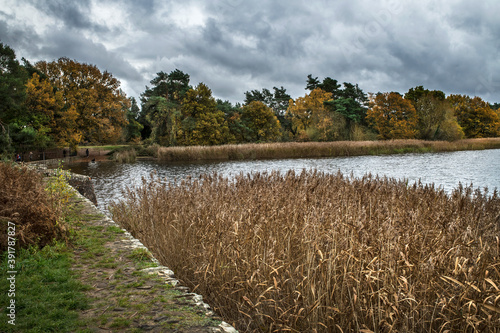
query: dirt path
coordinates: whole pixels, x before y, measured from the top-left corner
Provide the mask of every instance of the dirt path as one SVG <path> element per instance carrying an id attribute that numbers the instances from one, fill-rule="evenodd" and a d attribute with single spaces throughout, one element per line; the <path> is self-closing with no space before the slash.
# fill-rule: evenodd
<path id="1" fill-rule="evenodd" d="M 81 314 L 81 319 L 86 323 L 81 332 L 238 332 L 225 323 L 212 312 L 207 304 L 203 303 L 201 296 L 190 292 L 187 288 L 181 286 L 167 267 L 160 266 L 145 247 L 127 232 L 121 229 L 111 220 L 105 216 L 87 199 L 79 195 L 74 200 L 73 216 L 77 223 L 73 226 L 76 231 L 74 250 L 75 255 L 74 268 L 82 283 L 88 287 L 87 294 L 91 299 L 90 308 Z"/>

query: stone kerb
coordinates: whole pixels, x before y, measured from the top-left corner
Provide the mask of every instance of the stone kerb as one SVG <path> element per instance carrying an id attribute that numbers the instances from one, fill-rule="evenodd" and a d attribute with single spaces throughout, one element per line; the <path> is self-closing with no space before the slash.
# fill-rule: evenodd
<path id="1" fill-rule="evenodd" d="M 92 181 L 89 177 L 68 172 L 69 176 L 67 178 L 69 184 L 76 190 L 74 194 L 79 197 L 79 201 L 97 214 L 103 217 L 98 221 L 92 221 L 98 225 L 118 227 L 124 231 L 124 236 L 122 240 L 124 246 L 132 249 L 144 249 L 151 253 L 139 240 L 135 238 L 126 230 L 120 227 L 118 224 L 108 217 L 97 208 L 97 202 Z M 208 304 L 203 301 L 203 297 L 195 293 L 191 293 L 188 287 L 181 286 L 179 281 L 175 277 L 174 272 L 167 267 L 160 264 L 157 259 L 151 256 L 153 262 L 158 265 L 157 267 L 147 268 L 140 270 L 146 273 L 159 276 L 167 284 L 173 287 L 184 294 L 183 297 L 190 300 L 194 306 L 202 310 L 207 317 L 214 317 L 216 316 Z M 212 328 L 212 332 L 231 333 L 235 333 L 239 332 L 233 327 L 224 321 L 217 327 Z M 43 165 L 37 165 L 31 164 L 30 167 L 34 168 L 39 172 L 46 176 L 52 176 L 57 171 L 48 169 Z"/>

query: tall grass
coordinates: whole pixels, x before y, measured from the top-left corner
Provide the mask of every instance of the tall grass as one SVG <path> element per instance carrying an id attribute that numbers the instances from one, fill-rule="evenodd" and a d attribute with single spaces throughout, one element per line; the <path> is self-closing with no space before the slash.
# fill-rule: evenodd
<path id="1" fill-rule="evenodd" d="M 360 179 L 311 171 L 298 174 L 291 171 L 286 174 L 272 173 L 240 175 L 230 180 L 214 174 L 170 185 L 157 179 L 144 180 L 140 188 L 125 193 L 125 200 L 111 205 L 113 218 L 151 249 L 159 260 L 173 269 L 180 278 L 197 292 L 202 294 L 221 316 L 244 332 L 500 332 L 500 198 L 497 192 L 490 193 L 460 186 L 449 195 L 431 185 L 413 184 L 368 175 Z"/>
<path id="2" fill-rule="evenodd" d="M 165 147 L 158 148 L 158 159 L 166 161 L 218 160 L 268 159 L 273 158 L 302 158 L 348 156 L 388 154 L 415 152 L 433 152 L 500 148 L 500 138 L 489 138 L 487 139 L 468 139 L 451 142 L 443 141 L 405 140 L 375 141 L 338 141 L 334 142 L 276 143 L 249 144 L 214 146 Z"/>
<path id="3" fill-rule="evenodd" d="M 131 148 L 133 149 L 120 150 L 113 153 L 113 160 L 120 163 L 131 163 L 136 161 L 137 154 L 135 149 Z"/>

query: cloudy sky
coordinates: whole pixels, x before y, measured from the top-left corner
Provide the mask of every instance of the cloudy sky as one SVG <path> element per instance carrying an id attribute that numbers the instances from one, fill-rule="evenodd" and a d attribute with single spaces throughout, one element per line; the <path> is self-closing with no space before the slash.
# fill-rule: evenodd
<path id="1" fill-rule="evenodd" d="M 357 83 L 366 92 L 405 91 L 420 84 L 426 88 L 443 90 L 447 94 L 456 93 L 479 96 L 490 102 L 500 102 L 500 4 L 498 0 L 399 1 L 343 0 L 334 1 L 314 0 L 305 1 L 225 0 L 215 1 L 97 0 L 0 0 L 0 41 L 12 47 L 19 58 L 24 57 L 33 62 L 40 60 L 50 61 L 65 57 L 92 64 L 110 72 L 121 81 L 123 90 L 130 96 L 138 97 L 158 71 L 169 72 L 177 68 L 189 74 L 193 85 L 203 82 L 211 88 L 215 97 L 233 102 L 243 102 L 245 91 L 283 86 L 293 98 L 304 96 L 307 74 L 322 78 L 329 76 L 341 82 Z"/>

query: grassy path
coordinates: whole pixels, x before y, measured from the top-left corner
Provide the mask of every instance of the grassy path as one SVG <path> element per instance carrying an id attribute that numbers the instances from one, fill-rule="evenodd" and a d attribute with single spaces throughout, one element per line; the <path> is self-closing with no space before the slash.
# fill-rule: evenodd
<path id="1" fill-rule="evenodd" d="M 86 200 L 80 199 L 75 208 L 76 220 L 80 220 L 76 225 L 78 236 L 75 249 L 75 263 L 73 267 L 83 284 L 89 286 L 87 294 L 91 299 L 89 309 L 82 312 L 82 316 L 93 331 L 119 331 L 124 330 L 134 332 L 212 332 L 221 322 L 211 317 L 208 309 L 194 305 L 193 294 L 186 293 L 185 287 L 174 287 L 175 282 L 169 279 L 170 272 L 164 267 L 159 267 L 152 259 L 148 250 L 138 244 Z"/>
<path id="2" fill-rule="evenodd" d="M 7 323 L 6 317 L 7 309 L 3 306 L 8 300 L 6 294 L 2 295 L 0 313 L 1 317 L 0 332 L 211 332 L 231 332 L 231 327 L 215 316 L 206 304 L 202 302 L 201 296 L 189 292 L 186 287 L 179 286 L 171 271 L 167 268 L 159 265 L 146 248 L 99 211 L 92 203 L 78 194 L 72 200 L 72 208 L 68 221 L 74 231 L 70 245 L 59 243 L 47 246 L 43 250 L 20 251 L 17 266 L 16 326 Z M 2 262 L 2 276 L 1 289 L 8 288 L 4 278 L 6 262 Z"/>

